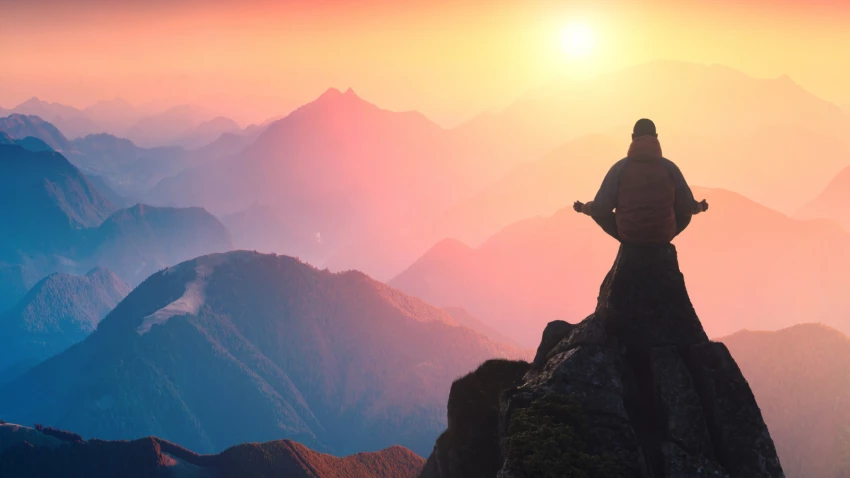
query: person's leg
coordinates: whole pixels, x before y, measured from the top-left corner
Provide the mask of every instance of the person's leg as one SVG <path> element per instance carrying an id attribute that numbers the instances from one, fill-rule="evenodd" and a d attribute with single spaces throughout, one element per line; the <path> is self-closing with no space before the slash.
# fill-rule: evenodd
<path id="1" fill-rule="evenodd" d="M 677 236 L 687 228 L 690 223 L 693 216 L 692 214 L 683 214 L 676 216 L 676 226 L 677 224 L 676 234 Z"/>
<path id="2" fill-rule="evenodd" d="M 619 234 L 616 222 L 616 217 L 614 213 L 609 215 L 601 216 L 591 216 L 596 223 L 608 234 L 620 242 Z"/>

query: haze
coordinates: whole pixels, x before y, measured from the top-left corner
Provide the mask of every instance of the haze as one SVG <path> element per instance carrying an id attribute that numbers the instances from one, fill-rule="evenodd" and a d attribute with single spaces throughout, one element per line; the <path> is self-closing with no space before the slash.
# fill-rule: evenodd
<path id="1" fill-rule="evenodd" d="M 33 96 L 82 108 L 103 99 L 122 97 L 137 105 L 156 100 L 174 104 L 200 99 L 246 125 L 279 115 L 319 95 L 326 87 L 352 88 L 375 103 L 392 110 L 419 110 L 443 125 L 454 125 L 483 111 L 501 108 L 523 93 L 561 78 L 604 73 L 657 58 L 723 64 L 757 77 L 771 78 L 787 74 L 811 91 L 837 103 L 850 102 L 850 63 L 842 60 L 850 56 L 850 6 L 845 2 L 780 0 L 700 2 L 647 1 L 565 2 L 529 1 L 392 2 L 380 0 L 348 1 L 136 1 L 125 2 L 37 0 L 24 2 L 4 0 L 0 4 L 0 47 L 5 63 L 0 83 L 0 106 L 9 108 Z M 561 46 L 563 29 L 578 19 L 592 26 L 597 38 L 594 54 L 577 58 L 565 55 Z"/>

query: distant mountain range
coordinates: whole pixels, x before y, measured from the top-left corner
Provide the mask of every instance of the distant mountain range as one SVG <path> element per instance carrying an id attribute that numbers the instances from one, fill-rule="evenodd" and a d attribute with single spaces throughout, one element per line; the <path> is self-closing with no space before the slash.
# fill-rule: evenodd
<path id="1" fill-rule="evenodd" d="M 828 324 L 850 333 L 843 316 L 850 311 L 850 301 L 842 291 L 843 284 L 850 283 L 850 235 L 830 221 L 797 221 L 728 191 L 696 189 L 697 196 L 707 198 L 711 208 L 705 215 L 695 217 L 691 225 L 675 242 L 679 246 L 680 260 L 696 307 L 710 336 L 729 334 L 741 328 L 774 329 L 791 326 L 802 316 L 819 316 Z M 550 217 L 533 218 L 515 223 L 474 248 L 450 239 L 439 243 L 389 284 L 438 306 L 461 306 L 524 346 L 533 346 L 546 322 L 556 319 L 577 321 L 591 306 L 597 292 L 592 284 L 601 280 L 616 253 L 617 243 L 602 232 L 590 218 L 575 213 L 570 207 Z"/>
<path id="2" fill-rule="evenodd" d="M 125 100 L 119 98 L 99 102 L 83 110 L 57 103 L 46 102 L 36 98 L 32 98 L 9 110 L 0 109 L 0 117 L 15 114 L 30 116 L 36 116 L 55 125 L 66 136 L 73 139 L 80 138 L 93 134 L 109 133 L 115 135 L 127 137 L 136 143 L 146 147 L 179 146 L 191 149 L 205 145 L 214 140 L 223 133 L 241 133 L 241 127 L 231 119 L 223 117 L 201 106 L 190 104 L 179 105 L 158 111 L 151 112 L 146 108 L 137 108 Z"/>
<path id="3" fill-rule="evenodd" d="M 844 115 L 839 107 L 809 93 L 786 76 L 773 79 L 756 79 L 730 68 L 718 65 L 706 65 L 676 61 L 652 61 L 583 81 L 560 81 L 531 92 L 500 112 L 481 115 L 458 129 L 464 133 L 492 139 L 533 157 L 542 155 L 568 140 L 592 133 L 616 131 L 626 135 L 636 119 L 644 117 L 652 118 L 661 128 L 662 138 L 670 138 L 676 135 L 695 136 L 707 135 L 715 139 L 752 134 L 767 126 L 789 125 L 840 138 L 845 137 L 850 126 L 850 116 Z"/>
<path id="4" fill-rule="evenodd" d="M 94 331 L 99 321 L 110 311 L 130 292 L 130 288 L 114 274 L 106 269 L 95 268 L 82 277 L 65 274 L 52 274 L 38 282 L 17 304 L 4 314 L 0 314 L 0 333 L 4 338 L 4 346 L 0 354 L 0 371 L 13 366 L 23 367 L 33 365 L 56 354 L 81 341 Z"/>
<path id="5" fill-rule="evenodd" d="M 844 229 L 850 232 L 850 165 L 842 171 L 829 183 L 822 193 L 796 213 L 795 217 L 802 219 L 831 219 L 836 221 L 841 224 Z M 850 154 L 847 159 L 850 160 Z"/>
<path id="6" fill-rule="evenodd" d="M 0 145 L 0 201 L 4 206 L 0 212 L 0 230 L 5 231 L 0 240 L 0 260 L 10 261 L 20 251 L 34 251 L 49 254 L 70 249 L 74 243 L 80 239 L 83 229 L 98 226 L 116 209 L 84 176 L 61 155 L 55 152 L 31 152 L 19 146 Z"/>
<path id="7" fill-rule="evenodd" d="M 728 347 L 748 381 L 758 402 L 776 445 L 787 478 L 828 477 L 843 477 L 850 471 L 850 459 L 848 455 L 850 418 L 850 338 L 838 331 L 820 324 L 804 324 L 773 332 L 742 331 L 721 339 Z"/>
<path id="8" fill-rule="evenodd" d="M 0 144 L 17 144 L 33 151 L 53 150 L 59 152 L 88 174 L 100 177 L 123 196 L 137 199 L 162 180 L 177 174 L 186 168 L 236 155 L 265 130 L 265 126 L 254 126 L 251 130 L 219 133 L 215 127 L 222 122 L 217 119 L 203 126 L 202 131 L 192 145 L 201 146 L 194 149 L 175 146 L 143 148 L 128 139 L 105 133 L 90 134 L 70 141 L 57 127 L 40 117 L 13 114 L 0 119 Z"/>
<path id="9" fill-rule="evenodd" d="M 244 252 L 204 256 L 154 274 L 122 301 L 84 342 L 44 362 L 0 390 L 0 416 L 21 423 L 42 423 L 108 439 L 156 435 L 203 452 L 217 451 L 241 442 L 288 438 L 337 455 L 401 444 L 425 455 L 445 425 L 444 408 L 451 381 L 488 358 L 525 356 L 518 348 L 497 343 L 457 323 L 449 314 L 354 272 L 335 274 L 318 270 L 287 257 Z"/>
<path id="10" fill-rule="evenodd" d="M 83 441 L 79 436 L 72 433 L 43 427 L 31 428 L 0 422 L 0 476 L 38 478 L 70 478 L 74 477 L 99 478 L 234 478 L 238 477 L 265 478 L 416 478 L 425 461 L 410 450 L 395 446 L 377 452 L 361 453 L 340 458 L 316 452 L 296 442 L 285 440 L 263 443 L 251 443 L 236 445 L 216 455 L 200 455 L 172 443 L 153 437 L 117 442 L 98 440 Z"/>
<path id="11" fill-rule="evenodd" d="M 155 271 L 201 254 L 231 250 L 232 244 L 228 231 L 219 221 L 201 208 L 158 208 L 141 205 L 119 210 L 77 169 L 60 154 L 52 151 L 34 152 L 17 145 L 0 145 L 0 201 L 4 206 L 0 211 L 0 274 L 6 278 L 0 284 L 0 313 L 11 305 L 39 279 L 52 272 L 83 273 L 96 266 L 107 267 L 128 283 L 136 284 Z"/>
<path id="12" fill-rule="evenodd" d="M 149 202 L 177 205 L 202 205 L 219 214 L 231 214 L 245 209 L 257 202 L 274 208 L 283 223 L 295 228 L 290 233 L 297 237 L 320 237 L 329 251 L 388 227 L 404 229 L 436 213 L 506 168 L 494 161 L 487 168 L 452 135 L 418 113 L 385 111 L 361 99 L 351 90 L 344 92 L 332 89 L 273 124 L 236 158 L 187 170 L 172 179 L 164 181 L 149 194 Z M 292 247 L 280 252 L 306 256 L 308 252 Z M 308 257 L 312 262 L 321 263 L 324 257 Z"/>

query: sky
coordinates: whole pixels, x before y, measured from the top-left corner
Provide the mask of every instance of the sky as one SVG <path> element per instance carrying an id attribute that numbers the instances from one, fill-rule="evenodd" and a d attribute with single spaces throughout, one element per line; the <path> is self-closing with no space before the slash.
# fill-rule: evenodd
<path id="1" fill-rule="evenodd" d="M 212 103 L 253 105 L 239 113 L 243 123 L 308 101 L 330 87 L 355 89 L 360 96 L 391 110 L 419 110 L 444 125 L 455 124 L 481 112 L 505 107 L 526 91 L 560 81 L 582 78 L 657 59 L 724 64 L 756 77 L 769 78 L 787 75 L 814 93 L 836 103 L 850 103 L 850 3 L 846 1 L 739 0 L 697 1 L 650 0 L 579 2 L 472 0 L 445 1 L 333 0 L 300 1 L 234 0 L 123 0 L 0 0 L 0 52 L 4 64 L 0 80 L 0 106 L 9 108 L 33 96 L 78 107 L 119 96 L 137 105 L 155 100 L 177 103 L 199 99 Z M 564 46 L 564 36 L 577 24 L 592 31 L 592 49 L 579 55 Z"/>

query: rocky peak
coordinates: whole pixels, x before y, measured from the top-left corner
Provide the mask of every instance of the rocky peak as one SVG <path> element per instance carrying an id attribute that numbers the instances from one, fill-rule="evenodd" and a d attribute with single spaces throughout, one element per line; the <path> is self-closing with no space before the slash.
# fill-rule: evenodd
<path id="1" fill-rule="evenodd" d="M 674 245 L 661 246 L 622 246 L 616 260 L 601 286 L 596 311 L 577 325 L 559 321 L 548 324 L 535 358 L 520 376 L 515 363 L 489 362 L 457 383 L 482 381 L 476 390 L 490 390 L 489 395 L 456 396 L 469 387 L 453 386 L 449 403 L 449 428 L 439 439 L 420 478 L 488 477 L 509 478 L 553 477 L 727 477 L 732 478 L 785 477 L 770 435 L 748 384 L 724 344 L 708 340 L 688 296 Z"/>

